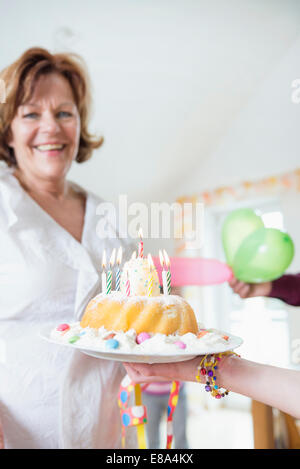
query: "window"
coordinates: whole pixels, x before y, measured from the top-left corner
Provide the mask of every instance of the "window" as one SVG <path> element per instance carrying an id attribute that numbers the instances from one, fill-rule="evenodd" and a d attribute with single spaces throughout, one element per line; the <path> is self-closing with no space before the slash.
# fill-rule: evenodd
<path id="1" fill-rule="evenodd" d="M 245 342 L 241 348 L 241 353 L 246 355 L 249 359 L 257 361 L 285 367 L 289 366 L 289 337 L 288 314 L 283 303 L 275 299 L 259 297 L 243 300 L 228 290 L 225 294 L 229 295 L 229 302 L 231 302 L 231 307 L 228 313 L 228 320 L 229 332 L 242 337 Z M 283 215 L 279 209 L 274 211 L 268 211 L 262 214 L 262 218 L 265 226 L 284 230 L 283 219 Z"/>
<path id="2" fill-rule="evenodd" d="M 184 295 L 193 307 L 199 320 L 207 327 L 212 327 L 229 332 L 242 338 L 244 343 L 238 350 L 241 355 L 251 360 L 283 367 L 288 367 L 290 362 L 288 314 L 284 303 L 278 300 L 269 298 L 254 298 L 243 300 L 237 295 L 233 293 L 230 287 L 226 284 L 198 287 L 187 287 L 184 291 Z M 217 259 L 226 262 L 222 244 L 221 234 L 223 222 L 227 214 L 233 210 L 242 207 L 237 205 L 226 210 L 218 208 L 206 209 L 205 218 L 206 222 L 204 246 L 200 256 Z M 284 221 L 279 201 L 273 199 L 253 202 L 243 206 L 254 207 L 259 211 L 266 227 L 271 227 L 284 230 Z M 226 401 L 223 405 L 239 406 L 243 408 L 250 405 L 250 400 L 236 395 Z"/>

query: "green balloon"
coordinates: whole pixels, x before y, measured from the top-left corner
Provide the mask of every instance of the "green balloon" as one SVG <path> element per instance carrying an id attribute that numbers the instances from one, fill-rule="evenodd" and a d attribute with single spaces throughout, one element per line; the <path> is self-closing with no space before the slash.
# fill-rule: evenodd
<path id="1" fill-rule="evenodd" d="M 226 217 L 222 229 L 222 240 L 227 262 L 231 266 L 233 266 L 235 256 L 238 250 L 245 238 L 258 229 L 264 227 L 262 219 L 251 209 L 247 208 L 239 209 L 232 212 Z"/>
<path id="2" fill-rule="evenodd" d="M 248 283 L 258 283 L 267 281 L 271 281 L 281 276 L 291 263 L 294 255 L 294 245 L 292 240 L 288 234 L 273 228 L 260 228 L 248 236 L 243 242 L 238 250 L 234 259 L 233 268 L 234 275 L 239 280 Z"/>

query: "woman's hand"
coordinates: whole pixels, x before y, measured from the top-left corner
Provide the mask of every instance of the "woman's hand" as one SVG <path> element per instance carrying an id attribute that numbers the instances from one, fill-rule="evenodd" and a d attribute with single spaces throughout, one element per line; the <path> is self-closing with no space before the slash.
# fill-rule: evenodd
<path id="1" fill-rule="evenodd" d="M 268 296 L 271 292 L 272 286 L 272 282 L 265 282 L 257 284 L 253 284 L 241 282 L 234 277 L 228 282 L 233 291 L 240 296 L 240 298 L 244 299 L 252 297 L 263 296 Z"/>
<path id="2" fill-rule="evenodd" d="M 154 364 L 128 363 L 123 364 L 131 380 L 136 383 L 150 383 L 150 382 L 178 380 L 179 381 L 196 381 L 197 367 L 201 360 L 200 356 L 190 360 L 182 362 Z"/>

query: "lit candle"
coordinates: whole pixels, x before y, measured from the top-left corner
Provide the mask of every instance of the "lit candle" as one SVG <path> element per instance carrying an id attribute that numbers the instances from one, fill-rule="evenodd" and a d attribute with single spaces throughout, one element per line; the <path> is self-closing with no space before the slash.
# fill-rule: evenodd
<path id="1" fill-rule="evenodd" d="M 129 296 L 130 296 L 130 283 L 128 271 L 127 270 L 127 274 L 126 287 L 126 295 Z"/>
<path id="2" fill-rule="evenodd" d="M 139 257 L 143 258 L 143 239 L 142 241 L 143 234 L 141 226 L 138 233 L 140 237 L 140 241 L 138 247 L 138 257 Z"/>
<path id="3" fill-rule="evenodd" d="M 133 251 L 131 258 L 131 259 L 135 260 L 133 259 L 136 259 L 137 256 L 136 251 Z"/>
<path id="4" fill-rule="evenodd" d="M 148 282 L 148 296 L 152 296 L 153 290 L 153 272 L 152 274 L 154 267 L 153 261 L 151 255 L 152 254 L 148 254 L 148 263 L 150 271 L 149 273 Z"/>
<path id="5" fill-rule="evenodd" d="M 159 251 L 159 255 L 160 263 L 162 267 L 162 278 L 163 288 L 163 292 L 166 296 L 168 294 L 167 281 L 167 272 L 165 269 L 165 260 L 163 255 L 160 249 Z"/>
<path id="6" fill-rule="evenodd" d="M 115 261 L 115 259 L 116 249 L 114 248 L 112 252 L 111 257 L 109 262 L 110 266 L 110 269 L 107 274 L 107 284 L 106 293 L 109 294 L 111 293 L 112 285 L 112 269 L 114 265 Z"/>
<path id="7" fill-rule="evenodd" d="M 102 277 L 101 275 L 102 281 L 102 293 L 105 293 L 106 295 L 106 253 L 104 249 L 102 259 Z"/>
<path id="8" fill-rule="evenodd" d="M 116 262 L 118 267 L 117 266 L 116 279 L 116 291 L 119 291 L 120 289 L 120 265 L 122 261 L 122 247 L 120 247 L 118 251 L 117 260 Z"/>
<path id="9" fill-rule="evenodd" d="M 163 250 L 164 254 L 164 257 L 167 269 L 166 276 L 167 294 L 169 295 L 171 292 L 171 278 L 170 265 L 170 261 L 168 255 L 165 250 Z"/>

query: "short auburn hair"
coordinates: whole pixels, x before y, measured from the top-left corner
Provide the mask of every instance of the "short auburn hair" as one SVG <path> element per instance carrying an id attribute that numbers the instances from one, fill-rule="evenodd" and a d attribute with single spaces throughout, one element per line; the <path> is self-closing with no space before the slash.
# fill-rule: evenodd
<path id="1" fill-rule="evenodd" d="M 79 113 L 81 124 L 79 147 L 76 159 L 78 163 L 84 162 L 90 158 L 93 150 L 101 146 L 103 142 L 103 137 L 96 138 L 89 134 L 87 129 L 91 105 L 90 89 L 89 78 L 82 58 L 76 54 L 72 53 L 62 53 L 52 54 L 44 48 L 30 48 L 22 54 L 20 58 L 3 70 L 0 74 L 0 80 L 3 80 L 5 88 L 5 103 L 0 104 L 0 160 L 4 160 L 8 166 L 16 166 L 17 162 L 12 148 L 6 143 L 10 140 L 11 124 L 19 106 L 27 102 L 33 94 L 35 85 L 40 76 L 52 73 L 56 73 L 60 74 L 67 79 L 73 92 L 75 103 Z"/>

